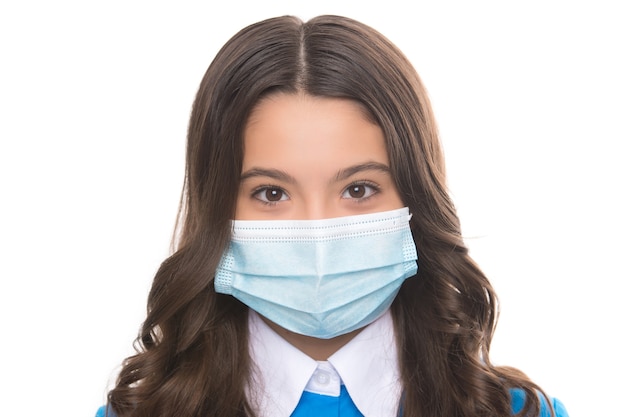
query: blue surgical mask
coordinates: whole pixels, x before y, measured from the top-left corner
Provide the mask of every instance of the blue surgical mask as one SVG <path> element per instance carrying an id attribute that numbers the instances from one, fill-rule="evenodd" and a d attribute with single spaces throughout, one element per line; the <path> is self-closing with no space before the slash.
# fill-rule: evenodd
<path id="1" fill-rule="evenodd" d="M 319 220 L 288 220 L 266 221 L 235 220 L 232 224 L 232 239 L 229 247 L 222 257 L 215 276 L 215 288 L 218 293 L 230 294 L 260 314 L 283 328 L 296 333 L 323 339 L 332 338 L 366 326 L 383 314 L 390 306 L 405 279 L 417 273 L 417 253 L 409 225 L 410 215 L 407 208 L 383 212 Z"/>

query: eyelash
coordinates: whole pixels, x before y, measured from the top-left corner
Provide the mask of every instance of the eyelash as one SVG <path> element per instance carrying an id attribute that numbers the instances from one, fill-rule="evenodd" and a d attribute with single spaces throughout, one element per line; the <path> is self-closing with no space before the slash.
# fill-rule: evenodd
<path id="1" fill-rule="evenodd" d="M 286 191 L 280 187 L 272 185 L 263 185 L 254 189 L 251 194 L 252 198 L 256 199 L 261 203 L 268 206 L 273 206 L 282 201 L 283 196 L 289 197 Z M 282 193 L 280 199 L 275 201 L 264 200 L 259 197 L 261 193 L 266 192 L 272 190 L 278 191 Z"/>
<path id="2" fill-rule="evenodd" d="M 347 193 L 349 193 L 349 190 L 354 187 L 366 187 L 365 194 L 368 194 L 368 189 L 370 189 L 369 194 L 361 197 L 351 197 L 347 199 L 355 200 L 356 203 L 362 203 L 368 200 L 380 192 L 380 186 L 372 181 L 355 181 L 347 186 L 342 193 L 342 197 Z"/>

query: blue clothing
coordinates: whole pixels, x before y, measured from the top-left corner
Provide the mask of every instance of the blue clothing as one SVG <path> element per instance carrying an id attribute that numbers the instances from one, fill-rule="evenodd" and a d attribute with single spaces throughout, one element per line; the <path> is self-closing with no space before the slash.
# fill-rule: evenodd
<path id="1" fill-rule="evenodd" d="M 309 392 L 304 392 L 296 408 L 291 417 L 364 417 L 355 406 L 343 385 L 339 397 L 335 397 L 317 394 Z M 519 412 L 523 407 L 525 399 L 525 394 L 523 390 L 514 388 L 511 392 L 511 407 L 514 414 Z M 557 399 L 550 399 L 555 412 L 555 417 L 568 417 L 568 414 L 563 404 Z M 541 403 L 540 417 L 550 417 L 550 411 L 547 400 L 542 396 Z M 116 417 L 111 412 L 106 416 L 106 407 L 104 406 L 97 411 L 96 417 Z"/>
<path id="2" fill-rule="evenodd" d="M 308 392 L 304 392 L 296 409 L 290 417 L 364 417 L 356 407 L 350 398 L 344 386 L 342 384 L 340 396 L 336 397 L 327 396 Z M 513 413 L 518 413 L 523 408 L 525 397 L 524 391 L 520 389 L 511 390 L 511 405 Z M 551 399 L 555 413 L 555 417 L 569 417 L 562 403 L 556 399 Z M 550 410 L 547 400 L 542 395 L 541 400 L 541 408 L 539 417 L 550 417 Z"/>
<path id="3" fill-rule="evenodd" d="M 360 417 L 364 417 L 354 404 L 347 391 L 344 385 L 341 385 L 340 396 L 336 397 L 318 394 L 306 391 L 302 395 L 298 404 L 291 417 L 316 417 L 323 416 Z"/>
<path id="4" fill-rule="evenodd" d="M 511 403 L 512 411 L 514 414 L 519 412 L 523 408 L 525 399 L 525 392 L 520 389 L 511 389 Z M 555 417 L 568 417 L 568 414 L 562 402 L 555 398 L 550 399 L 555 413 Z M 540 396 L 541 404 L 539 417 L 550 417 L 550 409 L 547 400 L 544 396 Z"/>
<path id="5" fill-rule="evenodd" d="M 106 415 L 106 406 L 103 406 L 98 409 L 95 417 L 105 417 Z M 109 414 L 109 417 L 113 417 L 112 414 L 112 410 Z"/>

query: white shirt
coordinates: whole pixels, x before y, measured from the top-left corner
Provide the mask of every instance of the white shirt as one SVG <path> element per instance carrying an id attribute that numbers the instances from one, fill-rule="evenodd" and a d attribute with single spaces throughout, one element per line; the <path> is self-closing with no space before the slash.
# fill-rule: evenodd
<path id="1" fill-rule="evenodd" d="M 340 386 L 344 384 L 351 398 L 361 413 L 368 417 L 396 417 L 402 389 L 400 378 L 394 330 L 390 310 L 366 327 L 349 342 L 325 361 L 317 362 L 290 344 L 270 328 L 254 311 L 250 310 L 249 318 L 250 350 L 253 365 L 252 378 L 246 389 L 248 398 L 260 417 L 288 417 L 294 411 L 304 390 L 324 395 L 339 396 Z"/>

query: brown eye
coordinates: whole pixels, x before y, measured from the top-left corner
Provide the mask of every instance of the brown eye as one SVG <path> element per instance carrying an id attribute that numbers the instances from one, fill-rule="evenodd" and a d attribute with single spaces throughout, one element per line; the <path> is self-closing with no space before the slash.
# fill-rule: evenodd
<path id="1" fill-rule="evenodd" d="M 354 186 L 350 186 L 347 190 L 350 197 L 355 198 L 362 198 L 365 194 L 365 186 L 363 185 L 352 185 Z"/>
<path id="2" fill-rule="evenodd" d="M 342 194 L 342 198 L 347 199 L 353 199 L 359 201 L 365 201 L 370 197 L 378 193 L 380 189 L 376 184 L 369 182 L 361 182 L 357 183 L 354 183 L 345 188 Z"/>
<path id="3" fill-rule="evenodd" d="M 252 195 L 254 198 L 266 204 L 274 204 L 283 201 L 290 199 L 286 192 L 282 189 L 278 187 L 267 186 L 263 186 L 255 190 Z"/>
<path id="4" fill-rule="evenodd" d="M 283 197 L 283 191 L 279 189 L 268 189 L 266 190 L 265 191 L 265 199 L 268 201 L 273 202 L 280 201 Z"/>

